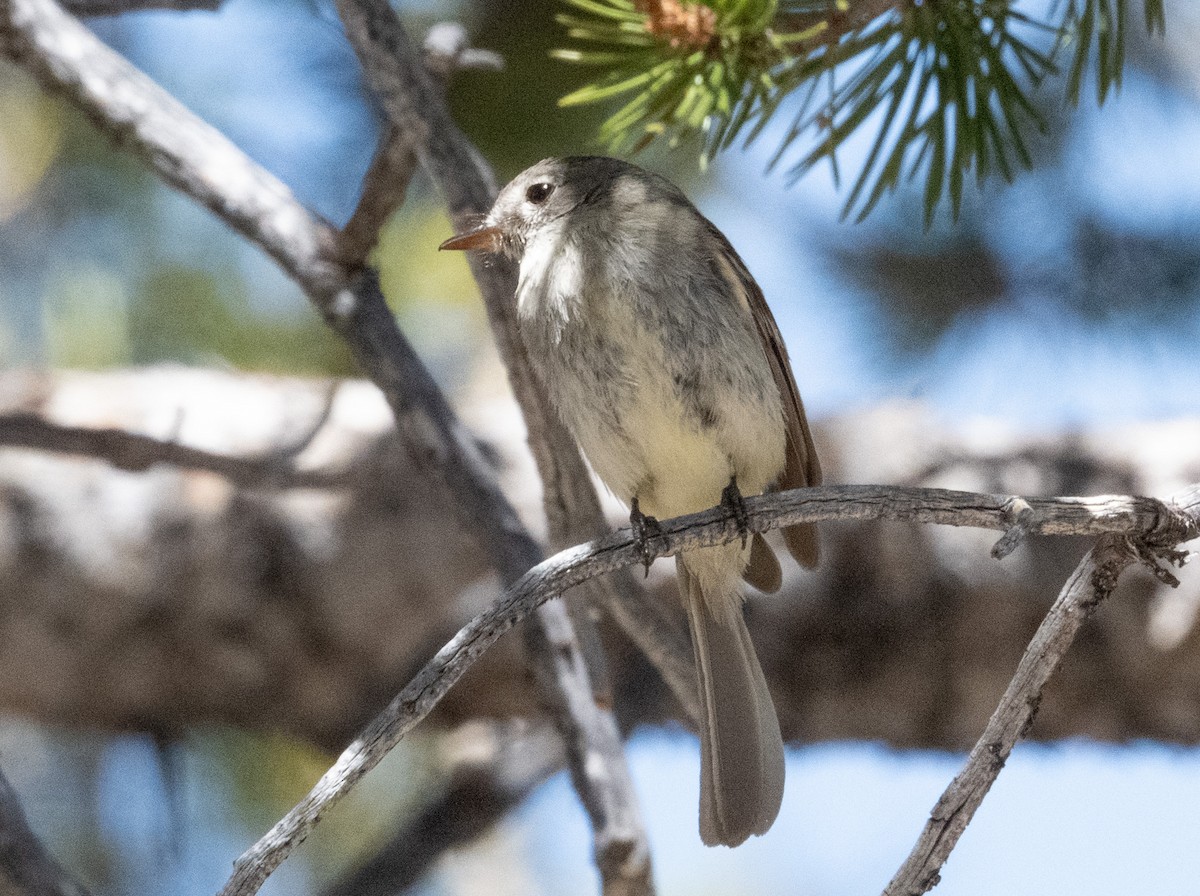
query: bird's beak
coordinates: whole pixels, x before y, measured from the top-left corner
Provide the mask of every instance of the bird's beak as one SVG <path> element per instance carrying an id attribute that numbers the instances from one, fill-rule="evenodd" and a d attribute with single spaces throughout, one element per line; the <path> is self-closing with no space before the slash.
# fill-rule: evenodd
<path id="1" fill-rule="evenodd" d="M 501 244 L 501 230 L 499 226 L 491 224 L 484 224 L 474 229 L 450 238 L 442 243 L 438 249 L 443 250 L 467 250 L 478 249 L 490 252 L 498 252 Z"/>

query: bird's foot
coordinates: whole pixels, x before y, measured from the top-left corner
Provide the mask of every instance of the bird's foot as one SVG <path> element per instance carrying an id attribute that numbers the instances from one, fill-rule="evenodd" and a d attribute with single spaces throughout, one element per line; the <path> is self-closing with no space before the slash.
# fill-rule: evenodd
<path id="1" fill-rule="evenodd" d="M 650 543 L 653 538 L 661 536 L 663 532 L 659 522 L 655 517 L 646 515 L 641 512 L 636 495 L 631 501 L 630 518 L 630 524 L 640 552 L 645 572 L 647 578 L 650 567 L 657 554 L 652 548 Z"/>
<path id="2" fill-rule="evenodd" d="M 722 492 L 721 499 L 721 504 L 731 510 L 734 516 L 738 531 L 741 536 L 742 549 L 746 548 L 749 531 L 749 518 L 744 499 L 737 485 L 736 475 L 734 475 Z"/>

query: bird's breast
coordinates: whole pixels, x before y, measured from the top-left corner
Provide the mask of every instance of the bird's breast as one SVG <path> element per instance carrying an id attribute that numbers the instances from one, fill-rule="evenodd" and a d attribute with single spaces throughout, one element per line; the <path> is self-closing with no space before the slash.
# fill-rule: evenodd
<path id="1" fill-rule="evenodd" d="M 713 506 L 733 474 L 748 494 L 763 490 L 783 469 L 784 436 L 780 398 L 755 335 L 730 296 L 705 294 L 699 286 L 665 281 L 659 272 L 638 270 L 635 262 L 613 265 L 614 255 L 589 259 L 574 244 L 561 240 L 530 244 L 523 261 L 517 296 L 521 333 L 555 407 L 602 480 L 623 501 L 638 496 L 646 512 L 666 517 Z"/>

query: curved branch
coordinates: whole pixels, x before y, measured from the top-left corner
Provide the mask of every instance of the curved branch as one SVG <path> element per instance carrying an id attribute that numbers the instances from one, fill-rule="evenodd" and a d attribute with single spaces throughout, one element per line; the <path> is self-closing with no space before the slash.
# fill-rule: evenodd
<path id="1" fill-rule="evenodd" d="M 447 691 L 502 634 L 549 599 L 596 576 L 642 562 L 641 547 L 628 529 L 560 552 L 527 572 L 493 607 L 473 620 L 442 648 L 343 753 L 303 800 L 235 863 L 235 872 L 221 892 L 222 896 L 250 896 L 316 825 L 322 813 L 341 798 L 430 712 Z M 898 520 L 1008 530 L 1011 526 L 1012 497 L 946 490 L 862 485 L 801 489 L 745 499 L 751 530 L 763 531 L 797 523 L 852 519 Z M 1066 535 L 1118 535 L 1166 549 L 1200 536 L 1200 487 L 1198 483 L 1168 502 L 1138 497 L 1104 496 L 1093 498 L 1025 498 L 1036 518 L 1027 520 L 1030 533 Z M 661 522 L 662 532 L 652 544 L 661 557 L 698 547 L 727 543 L 741 538 L 735 515 L 725 506 Z"/>
<path id="2" fill-rule="evenodd" d="M 411 142 L 396 125 L 384 126 L 376 152 L 364 177 L 358 205 L 338 235 L 336 253 L 340 261 L 351 269 L 363 266 L 378 242 L 380 231 L 403 201 L 418 164 Z M 439 87 L 444 88 L 452 73 L 464 69 L 503 69 L 503 59 L 493 52 L 470 47 L 464 27 L 456 23 L 444 22 L 432 26 L 423 43 L 423 65 L 435 75 Z"/>
<path id="3" fill-rule="evenodd" d="M 921 896 L 938 883 L 942 867 L 1008 759 L 1013 748 L 1032 723 L 1045 688 L 1084 623 L 1113 591 L 1120 573 L 1138 557 L 1122 536 L 1106 535 L 1083 558 L 1034 635 L 1004 695 L 961 770 L 937 802 L 912 852 L 884 891 L 884 896 Z"/>

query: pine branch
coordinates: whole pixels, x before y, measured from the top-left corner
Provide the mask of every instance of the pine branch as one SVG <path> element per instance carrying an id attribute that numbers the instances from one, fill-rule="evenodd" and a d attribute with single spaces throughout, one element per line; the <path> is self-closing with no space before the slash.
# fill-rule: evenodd
<path id="1" fill-rule="evenodd" d="M 1077 103 L 1084 75 L 1094 61 L 1098 100 L 1119 86 L 1128 31 L 1128 0 L 1064 0 L 1041 19 L 1017 10 L 1011 0 L 718 0 L 563 0 L 573 10 L 557 17 L 574 45 L 554 52 L 555 58 L 601 68 L 600 77 L 562 98 L 563 106 L 624 100 L 600 128 L 598 139 L 614 152 L 636 151 L 659 139 L 671 145 L 698 144 L 701 165 L 742 137 L 747 144 L 760 136 L 788 97 L 799 97 L 800 106 L 771 164 L 800 146 L 800 157 L 789 169 L 793 182 L 823 160 L 839 175 L 838 151 L 856 133 L 873 135 L 867 158 L 850 183 L 844 211 L 863 219 L 884 196 L 908 181 L 923 181 L 926 222 L 946 200 L 957 217 L 968 176 L 982 182 L 997 173 L 1008 180 L 1030 165 L 1029 136 L 1044 126 L 1031 95 L 1058 70 L 1057 55 L 1070 48 L 1067 97 Z M 1163 0 L 1142 0 L 1147 31 L 1161 34 L 1165 25 Z"/>

